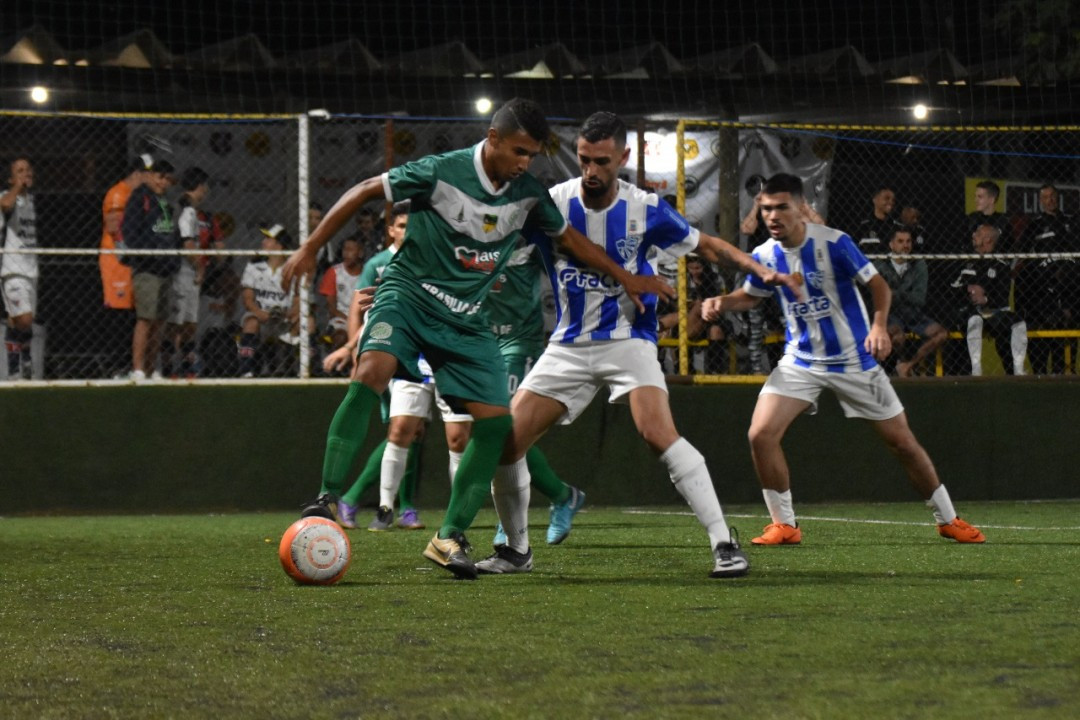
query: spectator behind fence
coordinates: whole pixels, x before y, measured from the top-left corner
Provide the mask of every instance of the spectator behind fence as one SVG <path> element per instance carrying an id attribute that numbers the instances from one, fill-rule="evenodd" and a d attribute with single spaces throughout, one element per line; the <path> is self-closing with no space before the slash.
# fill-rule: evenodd
<path id="1" fill-rule="evenodd" d="M 896 375 L 907 378 L 918 365 L 946 341 L 948 333 L 945 327 L 928 317 L 925 311 L 928 283 L 928 269 L 925 261 L 911 256 L 916 230 L 907 226 L 897 226 L 892 232 L 887 244 L 894 257 L 875 261 L 876 267 L 891 289 L 892 297 L 887 328 L 894 350 L 890 358 L 894 358 Z M 916 334 L 922 342 L 913 354 L 904 352 L 908 332 Z M 911 356 L 906 359 L 900 359 L 905 354 Z"/>
<path id="2" fill-rule="evenodd" d="M 125 375 L 131 356 L 130 350 L 135 319 L 131 268 L 122 262 L 119 255 L 111 253 L 104 253 L 99 256 L 99 266 L 102 282 L 105 319 L 101 334 L 104 343 L 105 369 L 107 375 L 117 379 Z M 144 183 L 147 170 L 153 163 L 153 158 L 146 153 L 133 159 L 128 166 L 128 174 L 108 190 L 103 201 L 103 231 L 100 247 L 103 251 L 123 248 L 122 225 L 124 210 L 132 192 Z"/>
<path id="3" fill-rule="evenodd" d="M 201 287 L 204 278 L 206 257 L 193 255 L 181 256 L 178 272 L 173 277 L 171 292 L 171 304 L 166 335 L 162 345 L 161 365 L 163 374 L 173 377 L 195 378 L 197 364 L 196 339 Z M 182 250 L 205 249 L 209 247 L 213 220 L 199 209 L 209 192 L 209 174 L 199 166 L 186 169 L 181 177 L 180 184 L 183 191 L 179 201 L 180 209 L 178 227 Z M 177 352 L 181 358 L 178 367 L 174 359 Z"/>
<path id="4" fill-rule="evenodd" d="M 232 256 L 208 256 L 200 297 L 198 342 L 199 348 L 200 374 L 205 377 L 230 377 L 238 374 L 237 341 L 241 330 L 237 322 L 237 309 L 241 293 L 239 276 L 235 269 Z M 209 247 L 216 250 L 224 250 L 231 225 L 228 220 L 221 221 L 222 215 L 200 210 L 201 215 L 211 218 Z"/>
<path id="5" fill-rule="evenodd" d="M 30 379 L 32 375 L 31 349 L 37 305 L 38 271 L 38 254 L 14 252 L 22 249 L 33 250 L 37 248 L 36 215 L 33 196 L 31 192 L 34 177 L 31 163 L 26 157 L 16 157 L 9 166 L 8 190 L 0 197 L 0 230 L 5 252 L 0 258 L 0 292 L 7 315 L 6 340 L 8 379 Z"/>
<path id="6" fill-rule="evenodd" d="M 132 381 L 142 381 L 149 375 L 160 378 L 160 374 L 155 368 L 161 341 L 162 327 L 170 309 L 172 278 L 179 268 L 180 258 L 176 255 L 124 255 L 123 262 L 131 268 L 136 321 L 132 341 Z M 180 244 L 173 208 L 164 194 L 171 183 L 170 174 L 175 170 L 169 161 L 155 159 L 146 172 L 143 185 L 133 190 L 124 210 L 121 231 L 125 248 L 133 250 L 177 250 Z"/>
<path id="7" fill-rule="evenodd" d="M 976 210 L 967 216 L 967 236 L 972 237 L 979 226 L 988 224 L 996 228 L 1000 234 L 995 246 L 997 252 L 1011 252 L 1014 242 L 1013 228 L 1007 216 L 995 209 L 996 204 L 1000 195 L 1000 187 L 995 181 L 985 180 L 977 183 L 974 193 L 974 202 Z M 967 252 L 966 246 L 959 249 L 960 252 Z"/>
<path id="8" fill-rule="evenodd" d="M 932 252 L 927 230 L 921 223 L 921 211 L 916 207 L 910 204 L 906 204 L 902 206 L 899 216 L 899 225 L 910 229 L 913 235 L 913 239 L 911 251 L 912 254 L 919 254 Z"/>
<path id="9" fill-rule="evenodd" d="M 966 262 L 952 285 L 960 297 L 963 306 L 959 325 L 966 335 L 972 375 L 983 375 L 982 352 L 984 331 L 990 333 L 1006 374 L 1023 375 L 1028 341 L 1026 323 L 1009 308 L 1011 277 L 1010 264 L 1006 259 L 994 256 L 1000 233 L 997 227 L 991 224 L 979 225 L 973 235 L 974 252 L 986 257 Z"/>
<path id="10" fill-rule="evenodd" d="M 358 239 L 354 237 L 348 237 L 343 242 L 341 247 L 342 261 L 329 268 L 323 276 L 319 286 L 319 293 L 326 298 L 328 321 L 327 333 L 332 337 L 332 350 L 342 347 L 348 339 L 348 316 L 357 282 L 364 266 L 364 259 L 362 248 Z"/>
<path id="11" fill-rule="evenodd" d="M 864 254 L 883 254 L 888 252 L 887 245 L 888 240 L 897 224 L 891 215 L 895 205 L 895 191 L 889 185 L 882 185 L 876 189 L 872 197 L 872 212 L 869 217 L 860 222 L 855 232 L 851 235 Z"/>
<path id="12" fill-rule="evenodd" d="M 257 369 L 256 365 L 257 343 L 261 337 L 290 336 L 296 331 L 299 312 L 298 296 L 294 289 L 287 292 L 283 290 L 281 271 L 286 259 L 283 255 L 274 254 L 247 264 L 241 278 L 242 296 L 245 312 L 242 321 L 242 333 L 239 354 L 241 377 L 253 378 Z M 279 223 L 259 228 L 262 235 L 262 250 L 267 251 L 277 251 L 291 249 L 293 244 L 291 236 Z"/>
<path id="13" fill-rule="evenodd" d="M 687 254 L 685 264 L 687 275 L 687 336 L 689 341 L 707 339 L 704 363 L 704 372 L 711 374 L 719 374 L 725 371 L 727 355 L 726 343 L 730 332 L 730 322 L 725 316 L 715 321 L 707 322 L 701 316 L 701 306 L 703 299 L 727 292 L 727 286 L 723 278 L 714 267 L 695 254 Z M 661 334 L 668 333 L 668 337 L 676 337 L 678 328 L 678 313 L 676 305 L 671 311 L 658 317 L 658 327 Z"/>
<path id="14" fill-rule="evenodd" d="M 1074 320 L 1074 284 L 1077 280 L 1075 260 L 1039 258 L 1019 260 L 1015 269 L 1015 302 L 1017 311 L 1032 330 L 1050 330 L 1072 327 Z M 1039 200 L 1040 212 L 1031 216 L 1019 242 L 1018 253 L 1066 253 L 1079 251 L 1075 218 L 1062 212 L 1060 206 L 1060 193 L 1056 187 L 1048 183 L 1039 188 Z M 1033 373 L 1039 375 L 1048 373 L 1061 374 L 1065 371 L 1064 354 L 1065 340 L 1032 338 L 1029 344 L 1029 355 Z"/>

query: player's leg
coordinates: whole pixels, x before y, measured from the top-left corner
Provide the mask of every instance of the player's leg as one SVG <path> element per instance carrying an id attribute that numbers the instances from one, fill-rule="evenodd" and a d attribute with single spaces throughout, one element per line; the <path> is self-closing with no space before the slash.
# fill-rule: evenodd
<path id="1" fill-rule="evenodd" d="M 882 438 L 892 454 L 899 459 L 912 485 L 932 510 L 940 534 L 944 537 L 967 543 L 981 543 L 985 538 L 980 531 L 957 516 L 947 489 L 940 481 L 931 458 L 915 437 L 907 422 L 906 413 L 902 412 L 894 417 L 873 422 L 876 431 Z"/>
<path id="2" fill-rule="evenodd" d="M 629 405 L 638 432 L 668 470 L 671 481 L 707 532 L 714 555 L 715 563 L 711 577 L 737 577 L 748 573 L 749 564 L 737 541 L 733 539 L 722 510 L 704 456 L 688 441 L 679 435 L 674 423 L 666 390 L 652 385 L 644 385 L 629 391 Z"/>
<path id="3" fill-rule="evenodd" d="M 426 416 L 408 414 L 392 414 L 388 431 L 387 444 L 384 451 L 380 469 L 379 507 L 374 518 L 367 529 L 374 532 L 386 531 L 392 528 L 394 523 L 394 502 L 407 470 L 410 451 L 414 443 L 418 440 Z M 396 382 L 391 403 L 393 408 L 398 397 L 404 394 L 399 386 L 401 382 Z M 420 385 L 414 383 L 408 385 Z"/>
<path id="4" fill-rule="evenodd" d="M 423 435 L 419 440 L 414 441 L 410 447 L 405 473 L 400 484 L 398 495 L 398 502 L 401 513 L 396 524 L 401 528 L 412 530 L 426 528 L 425 524 L 420 520 L 416 506 L 416 490 L 418 486 L 418 461 L 420 449 L 423 439 Z"/>
<path id="5" fill-rule="evenodd" d="M 752 417 L 748 437 L 755 471 L 762 487 L 762 494 L 772 522 L 767 526 L 761 536 L 752 539 L 752 544 L 763 545 L 798 544 L 801 540 L 801 533 L 794 513 L 790 485 L 790 472 L 782 447 L 782 439 L 793 420 L 813 405 L 812 401 L 805 398 L 787 396 L 771 392 L 759 394 Z M 773 370 L 774 374 L 782 370 L 782 366 Z"/>
<path id="6" fill-rule="evenodd" d="M 389 353 L 376 350 L 369 350 L 361 353 L 353 372 L 352 381 L 330 424 L 324 457 L 320 494 L 313 503 L 304 508 L 302 516 L 317 515 L 333 519 L 337 497 L 341 494 L 345 478 L 350 471 L 365 439 L 372 410 L 379 404 L 380 394 L 387 386 L 398 365 L 398 359 Z"/>

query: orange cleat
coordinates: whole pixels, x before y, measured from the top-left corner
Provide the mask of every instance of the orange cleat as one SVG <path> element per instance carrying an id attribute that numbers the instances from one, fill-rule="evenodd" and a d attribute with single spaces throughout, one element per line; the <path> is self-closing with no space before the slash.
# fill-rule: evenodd
<path id="1" fill-rule="evenodd" d="M 764 528 L 762 535 L 751 540 L 752 544 L 759 545 L 792 545 L 801 543 L 801 530 L 799 527 L 780 523 L 772 523 Z"/>
<path id="2" fill-rule="evenodd" d="M 981 543 L 985 542 L 985 538 L 983 534 L 979 529 L 957 517 L 950 523 L 937 526 L 939 534 L 944 538 L 951 539 L 961 543 Z"/>

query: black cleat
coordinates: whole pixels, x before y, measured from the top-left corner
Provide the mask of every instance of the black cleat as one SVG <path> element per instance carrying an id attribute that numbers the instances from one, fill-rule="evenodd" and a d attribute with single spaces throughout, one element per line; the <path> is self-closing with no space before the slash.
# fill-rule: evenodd
<path id="1" fill-rule="evenodd" d="M 322 493 L 313 502 L 305 506 L 301 513 L 301 518 L 310 517 L 321 517 L 338 523 L 337 512 L 337 502 L 336 498 L 328 493 Z"/>

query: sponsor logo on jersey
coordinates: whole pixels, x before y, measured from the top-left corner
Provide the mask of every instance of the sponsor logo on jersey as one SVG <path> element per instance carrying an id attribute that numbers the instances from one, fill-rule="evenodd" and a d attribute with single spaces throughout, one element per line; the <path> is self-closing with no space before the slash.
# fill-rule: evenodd
<path id="1" fill-rule="evenodd" d="M 829 315 L 831 308 L 831 302 L 827 297 L 821 296 L 811 297 L 807 302 L 797 302 L 788 304 L 788 314 L 797 319 L 810 319 L 823 317 Z"/>
<path id="2" fill-rule="evenodd" d="M 609 275 L 595 272 L 590 270 L 568 267 L 561 270 L 558 275 L 559 284 L 571 289 L 576 288 L 591 292 L 600 292 L 609 296 L 615 296 L 621 293 L 621 286 Z"/>
<path id="3" fill-rule="evenodd" d="M 386 340 L 393 334 L 393 327 L 387 323 L 383 322 L 378 322 L 370 330 L 369 335 L 372 339 L 379 340 Z"/>
<path id="4" fill-rule="evenodd" d="M 428 283 L 421 283 L 421 287 L 441 302 L 454 313 L 461 314 L 472 315 L 479 311 L 481 305 L 468 302 L 455 297 L 436 287 Z"/>
<path id="5" fill-rule="evenodd" d="M 494 214 L 484 214 L 483 216 L 482 225 L 485 233 L 489 233 L 495 230 L 498 220 L 498 216 Z"/>
<path id="6" fill-rule="evenodd" d="M 455 247 L 455 257 L 464 269 L 489 274 L 494 270 L 500 257 L 500 251 L 479 251 L 460 246 Z"/>

